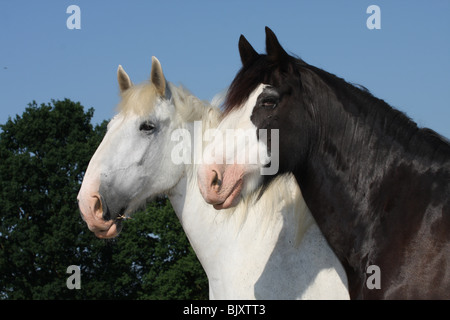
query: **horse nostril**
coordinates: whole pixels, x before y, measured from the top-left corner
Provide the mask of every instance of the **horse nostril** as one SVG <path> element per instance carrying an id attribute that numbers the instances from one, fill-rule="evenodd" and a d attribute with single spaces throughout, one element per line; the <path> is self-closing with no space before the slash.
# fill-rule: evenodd
<path id="1" fill-rule="evenodd" d="M 214 173 L 214 177 L 212 181 L 211 186 L 216 186 L 216 184 L 219 188 L 220 187 L 222 183 L 222 180 L 220 180 L 217 172 L 218 171 L 212 170 Z"/>
<path id="2" fill-rule="evenodd" d="M 106 221 L 111 220 L 111 216 L 107 206 L 104 200 L 100 194 L 94 196 L 95 200 L 93 201 L 95 201 L 93 209 L 94 214 L 99 218 L 100 217 L 104 220 Z"/>
<path id="3" fill-rule="evenodd" d="M 94 196 L 95 200 L 94 207 L 93 209 L 94 213 L 98 214 L 99 213 L 103 213 L 102 202 L 99 196 Z"/>

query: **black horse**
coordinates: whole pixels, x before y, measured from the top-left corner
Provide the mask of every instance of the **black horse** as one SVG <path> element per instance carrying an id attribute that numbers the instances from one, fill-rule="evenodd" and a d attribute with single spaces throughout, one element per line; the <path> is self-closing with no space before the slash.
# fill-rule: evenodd
<path id="1" fill-rule="evenodd" d="M 239 49 L 243 65 L 230 86 L 225 102 L 225 115 L 235 108 L 242 107 L 252 92 L 261 85 L 266 84 L 253 107 L 251 120 L 258 129 L 279 129 L 279 149 L 268 152 L 279 152 L 279 175 L 292 171 L 301 189 L 305 200 L 324 235 L 345 268 L 348 276 L 350 296 L 357 299 L 450 299 L 450 142 L 430 129 L 420 128 L 404 114 L 371 95 L 367 89 L 353 85 L 336 76 L 289 55 L 281 46 L 273 32 L 266 27 L 266 54 L 258 54 L 242 35 L 239 42 Z M 379 270 L 381 289 L 368 285 L 373 270 Z M 263 184 L 269 184 L 274 176 L 264 176 Z"/>

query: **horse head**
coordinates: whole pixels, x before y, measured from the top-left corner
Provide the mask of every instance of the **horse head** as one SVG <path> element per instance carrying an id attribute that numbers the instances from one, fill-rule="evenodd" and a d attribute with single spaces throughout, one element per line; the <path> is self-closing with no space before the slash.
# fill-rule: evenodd
<path id="1" fill-rule="evenodd" d="M 177 143 L 171 137 L 172 132 L 182 125 L 176 105 L 180 89 L 167 82 L 165 78 L 159 61 L 153 56 L 150 81 L 137 85 L 133 85 L 129 77 L 122 67 L 118 67 L 118 79 L 121 97 L 118 114 L 109 122 L 106 134 L 92 158 L 86 171 L 78 197 L 79 206 L 82 216 L 91 231 L 101 238 L 108 238 L 116 236 L 120 232 L 122 220 L 144 205 L 151 197 L 161 194 L 175 185 L 180 179 L 184 172 L 183 164 L 171 161 L 171 153 Z M 194 109 L 188 112 L 195 113 Z"/>

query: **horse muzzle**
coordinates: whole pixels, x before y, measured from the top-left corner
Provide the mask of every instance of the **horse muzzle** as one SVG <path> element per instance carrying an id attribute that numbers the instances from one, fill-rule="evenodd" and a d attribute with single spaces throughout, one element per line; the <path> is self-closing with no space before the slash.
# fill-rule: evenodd
<path id="1" fill-rule="evenodd" d="M 114 218 L 107 206 L 106 202 L 99 193 L 86 194 L 80 191 L 77 199 L 82 218 L 86 222 L 89 229 L 91 231 L 99 238 L 112 238 L 118 235 L 122 227 L 121 221 Z"/>

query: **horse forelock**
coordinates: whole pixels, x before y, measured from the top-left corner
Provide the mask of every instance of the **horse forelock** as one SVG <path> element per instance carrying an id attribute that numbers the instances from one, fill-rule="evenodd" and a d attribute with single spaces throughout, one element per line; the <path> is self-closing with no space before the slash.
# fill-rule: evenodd
<path id="1" fill-rule="evenodd" d="M 141 84 L 135 85 L 125 91 L 121 95 L 122 99 L 118 106 L 118 111 L 126 114 L 131 113 L 143 116 L 151 113 L 153 110 L 159 97 L 156 88 L 151 82 L 146 82 Z"/>
<path id="2" fill-rule="evenodd" d="M 145 116 L 151 114 L 158 103 L 161 99 L 165 99 L 174 105 L 177 113 L 183 122 L 189 122 L 203 119 L 203 113 L 209 109 L 205 107 L 211 107 L 209 103 L 199 99 L 190 93 L 187 89 L 182 86 L 176 86 L 169 82 L 167 84 L 165 97 L 161 97 L 156 88 L 151 82 L 145 82 L 134 86 L 125 91 L 121 95 L 122 99 L 118 106 L 118 111 L 125 114 L 132 113 L 141 116 Z"/>
<path id="3" fill-rule="evenodd" d="M 287 56 L 281 61 L 274 61 L 270 56 L 264 55 L 260 55 L 258 59 L 254 61 L 251 65 L 242 67 L 231 84 L 225 97 L 223 117 L 226 117 L 230 112 L 243 106 L 244 102 L 248 99 L 251 93 L 262 83 L 276 86 L 281 84 L 282 80 L 287 73 L 297 73 L 298 67 L 303 64 L 306 64 L 301 59 L 291 56 Z"/>

